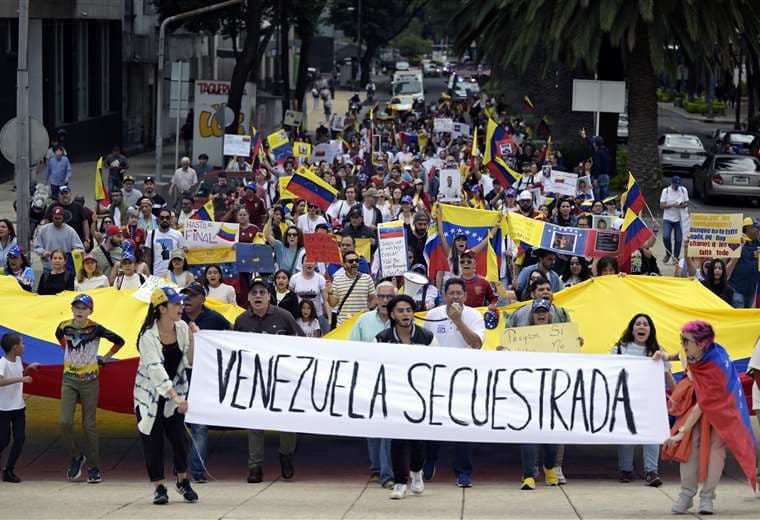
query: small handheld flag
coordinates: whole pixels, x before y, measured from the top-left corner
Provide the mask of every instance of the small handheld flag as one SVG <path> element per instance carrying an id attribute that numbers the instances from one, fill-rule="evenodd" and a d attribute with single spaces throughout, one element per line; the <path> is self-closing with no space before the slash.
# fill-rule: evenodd
<path id="1" fill-rule="evenodd" d="M 102 177 L 103 157 L 101 156 L 97 162 L 95 176 L 95 197 L 96 201 L 101 202 L 103 206 L 108 206 L 111 204 L 109 195 Z"/>
<path id="2" fill-rule="evenodd" d="M 337 190 L 325 181 L 307 169 L 300 166 L 295 172 L 287 186 L 288 191 L 318 206 L 323 211 L 327 211 L 330 205 L 337 198 Z"/>

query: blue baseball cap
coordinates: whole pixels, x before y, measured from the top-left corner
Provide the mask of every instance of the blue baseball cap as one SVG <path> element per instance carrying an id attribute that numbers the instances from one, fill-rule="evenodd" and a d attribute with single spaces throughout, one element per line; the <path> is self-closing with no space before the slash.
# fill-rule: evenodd
<path id="1" fill-rule="evenodd" d="M 405 195 L 401 198 L 400 203 L 403 204 L 412 204 L 412 197 L 408 195 Z"/>
<path id="2" fill-rule="evenodd" d="M 682 180 L 680 176 L 673 176 L 671 179 L 671 184 L 678 185 L 682 184 Z"/>
<path id="3" fill-rule="evenodd" d="M 245 184 L 245 188 L 248 189 L 254 190 L 255 191 L 257 189 L 257 185 L 253 182 L 249 182 Z"/>
<path id="4" fill-rule="evenodd" d="M 83 293 L 76 295 L 71 304 L 73 306 L 80 303 L 86 306 L 92 310 L 94 310 L 94 303 L 93 298 L 89 295 Z"/>
<path id="5" fill-rule="evenodd" d="M 20 247 L 16 245 L 13 245 L 8 251 L 7 256 L 10 257 L 21 257 L 22 253 Z"/>
<path id="6" fill-rule="evenodd" d="M 166 303 L 182 304 L 186 297 L 177 292 L 176 290 L 170 287 L 164 287 L 160 288 L 156 288 L 151 295 L 151 305 L 156 306 Z"/>
<path id="7" fill-rule="evenodd" d="M 551 307 L 551 304 L 549 300 L 545 299 L 538 299 L 533 301 L 532 307 L 532 311 L 535 311 L 540 309 L 543 310 L 549 311 Z"/>
<path id="8" fill-rule="evenodd" d="M 136 262 L 136 257 L 131 248 L 127 249 L 122 250 L 122 261 L 127 260 L 132 262 Z"/>

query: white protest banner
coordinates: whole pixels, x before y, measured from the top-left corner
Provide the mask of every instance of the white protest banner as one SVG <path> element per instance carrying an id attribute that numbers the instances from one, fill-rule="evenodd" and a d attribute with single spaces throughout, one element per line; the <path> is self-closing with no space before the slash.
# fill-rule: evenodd
<path id="1" fill-rule="evenodd" d="M 688 257 L 704 257 L 737 258 L 741 255 L 742 224 L 743 214 L 717 214 L 691 213 L 691 227 L 687 236 L 688 252 Z"/>
<path id="2" fill-rule="evenodd" d="M 633 356 L 510 352 L 387 344 L 380 347 L 376 344 L 277 335 L 205 330 L 195 334 L 195 351 L 187 423 L 317 434 L 408 439 L 504 443 L 595 444 L 661 444 L 669 435 L 662 361 Z"/>
<path id="3" fill-rule="evenodd" d="M 234 244 L 238 242 L 239 232 L 239 224 L 235 223 L 217 222 L 191 219 L 186 222 L 183 234 L 185 241 L 185 246 L 190 249 L 227 247 L 233 248 Z"/>
<path id="4" fill-rule="evenodd" d="M 551 193 L 575 197 L 577 188 L 577 182 L 578 174 L 566 172 L 556 170 L 552 170 L 551 177 L 547 180 L 544 181 L 544 193 L 546 194 Z"/>
<path id="5" fill-rule="evenodd" d="M 224 155 L 241 156 L 247 158 L 251 152 L 251 135 L 224 134 Z"/>
<path id="6" fill-rule="evenodd" d="M 434 131 L 437 132 L 451 133 L 453 130 L 453 126 L 454 124 L 452 118 L 434 118 Z"/>
<path id="7" fill-rule="evenodd" d="M 469 125 L 462 123 L 453 123 L 452 128 L 452 138 L 456 138 L 462 136 L 470 136 L 471 134 Z"/>
<path id="8" fill-rule="evenodd" d="M 401 276 L 408 271 L 407 254 L 407 247 L 404 227 L 402 221 L 393 221 L 395 222 L 382 223 L 378 224 L 377 228 L 378 232 L 378 249 L 380 257 L 380 264 L 383 277 L 392 276 Z"/>
<path id="9" fill-rule="evenodd" d="M 497 349 L 512 352 L 546 352 L 569 353 L 578 353 L 581 349 L 579 328 L 576 322 L 563 323 L 506 328 L 502 334 L 500 345 Z"/>
<path id="10" fill-rule="evenodd" d="M 318 163 L 322 161 L 325 161 L 332 164 L 336 157 L 340 152 L 340 150 L 330 143 L 320 143 L 313 147 L 312 151 L 311 162 L 314 163 Z"/>
<path id="11" fill-rule="evenodd" d="M 165 279 L 152 275 L 150 275 L 146 280 L 132 295 L 135 298 L 146 303 L 150 303 L 152 293 L 156 288 L 171 287 L 178 289 L 176 285 Z"/>

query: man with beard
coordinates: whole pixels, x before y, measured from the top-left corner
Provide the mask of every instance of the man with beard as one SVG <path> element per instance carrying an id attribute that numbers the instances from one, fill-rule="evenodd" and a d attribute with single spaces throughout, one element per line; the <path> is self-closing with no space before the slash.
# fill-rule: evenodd
<path id="1" fill-rule="evenodd" d="M 156 276 L 160 277 L 168 272 L 170 260 L 170 252 L 177 249 L 183 249 L 184 245 L 184 238 L 180 232 L 170 227 L 171 212 L 167 209 L 162 209 L 158 216 L 159 229 L 153 229 L 146 235 L 146 242 L 144 246 L 144 260 L 149 267 L 151 273 Z"/>
<path id="2" fill-rule="evenodd" d="M 407 248 L 414 254 L 411 265 L 420 264 L 427 266 L 424 255 L 425 244 L 428 237 L 429 218 L 425 213 L 417 212 L 413 219 L 413 226 L 409 226 L 405 224 L 406 232 Z"/>
<path id="3" fill-rule="evenodd" d="M 157 217 L 161 209 L 166 207 L 166 200 L 159 194 L 155 191 L 155 179 L 151 176 L 149 176 L 144 179 L 143 196 L 151 199 L 153 203 L 152 213 Z"/>
<path id="4" fill-rule="evenodd" d="M 73 201 L 73 194 L 69 187 L 64 185 L 59 188 L 58 200 L 50 204 L 46 211 L 45 220 L 50 223 L 53 208 L 60 207 L 64 209 L 64 221 L 75 230 L 87 250 L 90 246 L 91 240 L 87 216 L 82 205 Z"/>
<path id="5" fill-rule="evenodd" d="M 280 335 L 305 336 L 303 331 L 289 312 L 276 306 L 270 304 L 270 294 L 268 286 L 263 278 L 257 277 L 252 280 L 248 296 L 250 309 L 238 316 L 234 324 L 234 330 L 238 331 Z M 263 479 L 264 445 L 264 430 L 249 430 L 248 434 L 249 452 L 248 466 L 249 472 L 247 479 L 248 483 L 260 483 Z M 292 461 L 296 446 L 296 434 L 292 432 L 280 432 L 280 462 L 282 479 L 289 480 L 293 478 L 294 470 Z"/>
<path id="6" fill-rule="evenodd" d="M 92 251 L 98 266 L 103 274 L 112 280 L 112 270 L 115 264 L 121 260 L 122 256 L 122 248 L 121 246 L 123 239 L 121 228 L 112 224 L 106 230 L 106 237 L 103 243 L 94 247 Z"/>
<path id="7" fill-rule="evenodd" d="M 517 213 L 530 218 L 539 218 L 542 214 L 538 210 L 533 207 L 533 197 L 530 191 L 526 190 L 522 190 L 519 194 L 517 198 Z"/>

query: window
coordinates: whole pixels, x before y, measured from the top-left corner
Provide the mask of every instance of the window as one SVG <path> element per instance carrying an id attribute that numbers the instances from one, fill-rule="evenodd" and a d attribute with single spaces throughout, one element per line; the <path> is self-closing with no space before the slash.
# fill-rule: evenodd
<path id="1" fill-rule="evenodd" d="M 744 173 L 749 172 L 760 171 L 760 162 L 753 158 L 749 157 L 734 157 L 728 158 L 722 157 L 716 159 L 715 169 L 717 173 L 730 172 Z"/>

